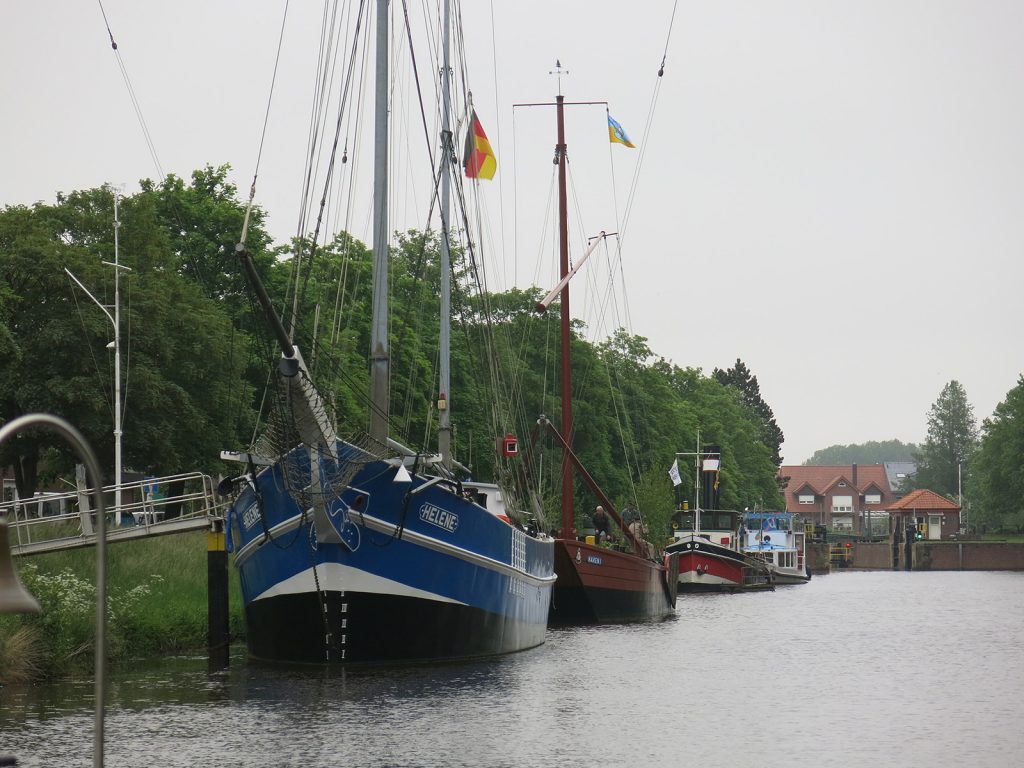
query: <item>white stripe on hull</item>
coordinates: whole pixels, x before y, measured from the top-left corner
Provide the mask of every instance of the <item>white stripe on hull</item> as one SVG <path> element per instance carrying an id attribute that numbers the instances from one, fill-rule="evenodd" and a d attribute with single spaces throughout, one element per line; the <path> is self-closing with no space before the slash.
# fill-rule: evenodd
<path id="1" fill-rule="evenodd" d="M 316 576 L 319 581 L 321 591 L 344 591 L 382 594 L 466 605 L 445 596 L 414 588 L 396 581 L 370 574 L 365 571 L 336 563 L 326 563 L 316 566 Z M 257 596 L 256 600 L 284 595 L 310 593 L 316 591 L 313 567 L 304 571 L 276 584 Z"/>
<path id="2" fill-rule="evenodd" d="M 707 574 L 697 576 L 691 572 L 684 574 L 679 574 L 678 581 L 681 586 L 686 585 L 719 586 L 719 585 L 732 586 L 736 586 L 736 582 L 730 579 Z"/>

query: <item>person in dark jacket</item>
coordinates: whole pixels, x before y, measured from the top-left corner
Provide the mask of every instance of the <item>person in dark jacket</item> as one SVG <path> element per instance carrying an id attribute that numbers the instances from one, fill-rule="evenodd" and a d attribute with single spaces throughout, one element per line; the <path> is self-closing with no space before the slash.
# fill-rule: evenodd
<path id="1" fill-rule="evenodd" d="M 612 527 L 610 518 L 602 506 L 598 505 L 595 510 L 592 517 L 595 531 L 596 542 L 600 544 L 603 537 L 610 539 L 612 538 Z"/>

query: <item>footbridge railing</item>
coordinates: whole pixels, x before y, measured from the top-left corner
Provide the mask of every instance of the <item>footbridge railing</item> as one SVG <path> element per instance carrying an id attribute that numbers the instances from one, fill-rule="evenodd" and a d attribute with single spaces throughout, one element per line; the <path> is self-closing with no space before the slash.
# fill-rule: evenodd
<path id="1" fill-rule="evenodd" d="M 210 528 L 214 521 L 223 518 L 228 503 L 216 495 L 216 483 L 207 475 L 195 472 L 124 483 L 120 486 L 121 505 L 116 507 L 117 486 L 104 486 L 103 491 L 107 506 L 107 541 L 113 542 Z M 91 546 L 95 544 L 94 522 L 95 510 L 91 508 L 89 491 L 84 482 L 84 473 L 80 473 L 76 489 L 61 493 L 40 493 L 29 499 L 17 499 L 0 504 L 0 517 L 6 517 L 10 526 L 11 549 L 14 554 L 25 555 Z"/>

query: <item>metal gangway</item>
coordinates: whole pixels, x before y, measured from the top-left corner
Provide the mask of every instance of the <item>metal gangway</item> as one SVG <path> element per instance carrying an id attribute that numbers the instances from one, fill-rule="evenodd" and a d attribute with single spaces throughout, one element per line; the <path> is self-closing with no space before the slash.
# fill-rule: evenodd
<path id="1" fill-rule="evenodd" d="M 114 542 L 200 530 L 209 530 L 217 520 L 222 520 L 229 502 L 216 494 L 216 483 L 208 475 L 194 472 L 124 483 L 120 486 L 105 486 L 102 490 L 107 503 L 106 541 Z M 0 516 L 8 520 L 12 554 L 27 555 L 95 546 L 94 520 L 96 512 L 90 505 L 90 489 L 86 487 L 83 468 L 79 468 L 76 489 L 62 493 L 40 493 L 30 499 L 17 499 L 0 504 Z M 122 502 L 118 509 L 113 502 L 119 494 Z"/>

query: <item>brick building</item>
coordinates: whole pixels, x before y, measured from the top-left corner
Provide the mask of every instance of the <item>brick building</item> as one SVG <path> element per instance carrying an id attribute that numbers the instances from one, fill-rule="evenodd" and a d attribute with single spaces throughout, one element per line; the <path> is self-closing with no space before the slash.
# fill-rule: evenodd
<path id="1" fill-rule="evenodd" d="M 799 514 L 804 521 L 825 525 L 831 529 L 862 534 L 869 527 L 886 531 L 888 526 L 881 522 L 887 518 L 886 511 L 898 496 L 891 486 L 885 463 L 865 465 L 850 464 L 846 465 L 783 465 L 779 473 L 780 482 L 784 482 L 783 492 L 787 511 Z M 876 523 L 871 523 L 874 512 Z"/>
<path id="2" fill-rule="evenodd" d="M 912 525 L 922 532 L 925 540 L 937 540 L 946 538 L 959 531 L 961 506 L 930 490 L 920 489 L 910 493 L 905 497 L 891 504 L 888 509 L 893 522 L 893 528 L 898 525 L 905 529 L 907 525 Z"/>

